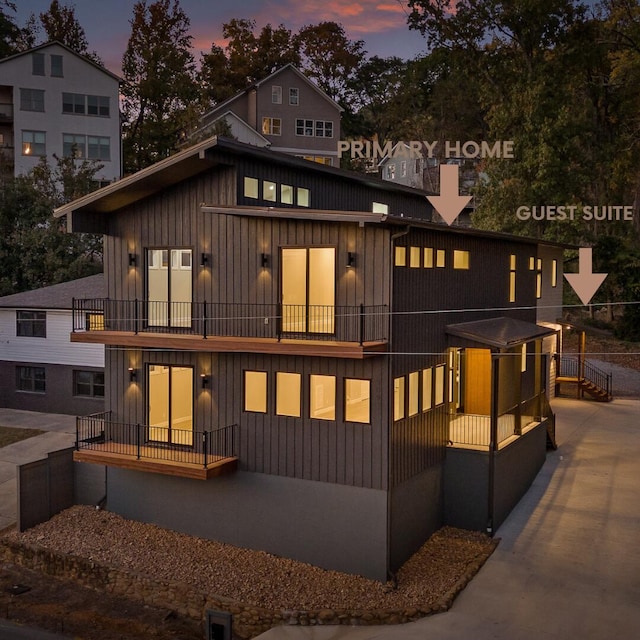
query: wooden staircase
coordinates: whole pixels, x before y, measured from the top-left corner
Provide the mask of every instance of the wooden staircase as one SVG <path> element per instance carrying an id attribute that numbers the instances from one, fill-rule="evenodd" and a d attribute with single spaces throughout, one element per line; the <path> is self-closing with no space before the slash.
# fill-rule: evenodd
<path id="1" fill-rule="evenodd" d="M 562 355 L 558 360 L 556 380 L 556 395 L 559 395 L 560 383 L 567 383 L 576 384 L 577 398 L 584 398 L 585 393 L 595 400 L 601 402 L 609 402 L 613 400 L 612 385 L 612 375 L 601 370 L 585 359 L 580 357 Z"/>
<path id="2" fill-rule="evenodd" d="M 601 402 L 609 402 L 613 400 L 613 395 L 605 389 L 602 388 L 593 382 L 585 378 L 578 381 L 579 388 L 584 392 L 588 393 L 594 400 Z"/>

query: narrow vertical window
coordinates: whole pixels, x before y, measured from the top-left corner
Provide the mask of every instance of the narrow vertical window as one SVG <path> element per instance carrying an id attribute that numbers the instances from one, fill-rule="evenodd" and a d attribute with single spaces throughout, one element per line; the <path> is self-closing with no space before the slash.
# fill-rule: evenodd
<path id="1" fill-rule="evenodd" d="M 516 255 L 512 254 L 510 256 L 509 286 L 509 302 L 514 303 L 516 300 Z"/>
<path id="2" fill-rule="evenodd" d="M 277 194 L 276 185 L 274 182 L 264 180 L 263 183 L 263 199 L 267 201 L 276 202 L 277 198 Z"/>
<path id="3" fill-rule="evenodd" d="M 354 379 L 347 378 L 345 381 L 345 421 L 370 424 L 370 380 Z"/>
<path id="4" fill-rule="evenodd" d="M 258 189 L 258 180 L 254 178 L 250 177 L 244 177 L 244 196 L 248 198 L 257 199 L 259 194 Z"/>
<path id="5" fill-rule="evenodd" d="M 424 268 L 433 268 L 434 264 L 434 255 L 433 248 L 429 247 L 425 247 L 423 252 L 424 256 L 424 262 L 423 264 Z"/>
<path id="6" fill-rule="evenodd" d="M 438 249 L 436 252 L 436 267 L 440 268 L 444 268 L 446 266 L 445 255 L 445 250 Z"/>
<path id="7" fill-rule="evenodd" d="M 411 372 L 408 377 L 408 415 L 411 416 L 418 414 L 419 410 L 419 371 Z"/>
<path id="8" fill-rule="evenodd" d="M 444 403 L 445 375 L 445 365 L 438 365 L 435 369 L 435 378 L 434 401 L 436 406 L 440 405 Z"/>
<path id="9" fill-rule="evenodd" d="M 406 266 L 406 247 L 400 246 L 396 246 L 395 249 L 395 263 L 394 263 L 396 267 L 402 267 Z"/>
<path id="10" fill-rule="evenodd" d="M 399 377 L 394 379 L 394 421 L 402 420 L 405 416 L 405 377 Z"/>
<path id="11" fill-rule="evenodd" d="M 308 189 L 299 187 L 297 189 L 297 205 L 300 207 L 310 207 L 310 193 Z"/>
<path id="12" fill-rule="evenodd" d="M 336 413 L 335 409 L 336 397 L 336 380 L 335 376 L 325 375 L 310 375 L 310 418 L 335 421 Z"/>
<path id="13" fill-rule="evenodd" d="M 45 76 L 45 55 L 41 53 L 32 53 L 32 75 L 36 75 Z"/>
<path id="14" fill-rule="evenodd" d="M 50 58 L 51 70 L 51 77 L 63 77 L 63 57 L 60 55 L 56 55 L 52 54 Z"/>
<path id="15" fill-rule="evenodd" d="M 542 294 L 542 270 L 543 268 L 542 263 L 542 259 L 537 259 L 536 266 L 536 298 L 541 298 Z"/>
<path id="16" fill-rule="evenodd" d="M 290 88 L 289 89 L 289 104 L 295 106 L 299 105 L 299 89 L 294 87 Z"/>
<path id="17" fill-rule="evenodd" d="M 552 262 L 551 277 L 551 285 L 553 288 L 557 287 L 557 281 L 558 267 L 557 260 L 553 258 Z"/>
<path id="18" fill-rule="evenodd" d="M 260 371 L 245 371 L 244 386 L 244 411 L 248 412 L 263 413 L 267 413 L 267 373 Z"/>
<path id="19" fill-rule="evenodd" d="M 282 102 L 282 88 L 281 86 L 273 85 L 272 88 L 272 103 L 275 104 L 281 104 Z"/>
<path id="20" fill-rule="evenodd" d="M 525 372 L 527 369 L 527 345 L 526 343 L 521 346 L 521 372 Z"/>
<path id="21" fill-rule="evenodd" d="M 423 369 L 422 374 L 422 411 L 429 411 L 432 407 L 432 368 Z"/>
<path id="22" fill-rule="evenodd" d="M 420 256 L 421 252 L 419 247 L 410 246 L 410 268 L 420 268 Z"/>
<path id="23" fill-rule="evenodd" d="M 301 413 L 301 375 L 297 373 L 276 372 L 276 414 L 281 416 L 300 417 Z"/>
<path id="24" fill-rule="evenodd" d="M 293 187 L 289 185 L 283 184 L 281 186 L 281 195 L 280 199 L 282 204 L 293 204 Z"/>

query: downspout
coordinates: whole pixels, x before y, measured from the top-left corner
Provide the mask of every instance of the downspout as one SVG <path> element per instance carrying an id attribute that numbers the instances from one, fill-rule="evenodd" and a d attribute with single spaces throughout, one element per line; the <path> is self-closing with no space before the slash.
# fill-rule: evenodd
<path id="1" fill-rule="evenodd" d="M 499 389 L 499 354 L 493 354 L 492 361 L 492 386 L 491 409 L 490 438 L 489 449 L 487 511 L 487 528 L 486 532 L 491 538 L 494 534 L 494 520 L 495 518 L 494 509 L 495 495 L 494 497 L 495 483 L 495 454 L 497 447 L 498 417 Z"/>
<path id="2" fill-rule="evenodd" d="M 393 427 L 393 402 L 388 402 L 388 424 L 392 426 L 387 430 L 387 458 L 388 462 L 387 469 L 387 520 L 386 524 L 387 532 L 387 542 L 386 546 L 387 560 L 387 579 L 397 587 L 397 578 L 395 573 L 390 570 L 392 530 L 391 532 L 391 513 L 392 509 L 391 492 L 392 485 L 391 446 L 391 441 L 390 432 Z M 391 268 L 390 289 L 390 312 L 388 323 L 389 347 L 392 343 L 392 335 L 391 331 L 392 323 L 392 311 L 391 304 L 393 300 L 393 269 L 395 258 L 394 246 L 397 239 L 409 234 L 411 226 L 407 225 L 404 230 L 391 235 L 390 237 L 391 245 Z M 388 372 L 390 375 L 390 381 L 393 381 L 392 369 L 393 355 L 389 357 L 389 365 Z M 390 393 L 389 398 L 393 398 L 393 393 Z"/>

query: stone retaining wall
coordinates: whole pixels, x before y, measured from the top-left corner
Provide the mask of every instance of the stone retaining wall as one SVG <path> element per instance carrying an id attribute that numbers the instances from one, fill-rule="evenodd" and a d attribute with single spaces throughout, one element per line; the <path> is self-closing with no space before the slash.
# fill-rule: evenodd
<path id="1" fill-rule="evenodd" d="M 450 592 L 435 605 L 422 608 L 409 608 L 402 610 L 315 610 L 311 611 L 287 610 L 271 610 L 236 602 L 220 596 L 201 593 L 182 583 L 158 581 L 120 569 L 105 566 L 78 556 L 59 554 L 50 550 L 30 547 L 4 537 L 0 542 L 0 559 L 4 562 L 23 566 L 59 578 L 73 581 L 83 586 L 140 601 L 146 604 L 168 609 L 196 620 L 203 620 L 208 609 L 226 611 L 233 615 L 233 633 L 242 640 L 252 638 L 275 626 L 286 625 L 368 625 L 399 624 L 417 620 L 428 615 L 447 610 L 457 595 L 475 574 L 483 563 L 483 559 L 468 567 L 467 571 Z"/>

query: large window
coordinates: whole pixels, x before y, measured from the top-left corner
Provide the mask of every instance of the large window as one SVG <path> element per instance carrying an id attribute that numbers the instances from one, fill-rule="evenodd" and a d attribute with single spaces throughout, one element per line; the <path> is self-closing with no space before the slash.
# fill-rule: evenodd
<path id="1" fill-rule="evenodd" d="M 336 380 L 335 376 L 327 375 L 310 375 L 310 418 L 329 420 L 336 420 Z"/>
<path id="2" fill-rule="evenodd" d="M 262 134 L 267 135 L 281 135 L 281 119 L 272 117 L 262 117 Z"/>
<path id="3" fill-rule="evenodd" d="M 320 137 L 333 138 L 333 121 L 324 121 L 320 120 L 316 121 L 308 119 L 296 119 L 296 135 L 310 137 Z"/>
<path id="4" fill-rule="evenodd" d="M 148 396 L 149 440 L 189 446 L 193 445 L 193 369 L 189 367 L 149 364 L 148 369 Z"/>
<path id="5" fill-rule="evenodd" d="M 314 247 L 312 248 L 283 248 L 281 252 L 282 266 L 282 328 L 284 332 L 311 333 L 334 333 L 335 317 L 335 247 Z"/>
<path id="6" fill-rule="evenodd" d="M 88 158 L 90 159 L 110 161 L 110 141 L 109 137 L 88 136 Z"/>
<path id="7" fill-rule="evenodd" d="M 44 393 L 46 390 L 46 376 L 44 367 L 21 366 L 16 367 L 16 388 L 21 391 L 40 393 Z"/>
<path id="8" fill-rule="evenodd" d="M 62 97 L 63 103 L 62 107 L 63 113 L 78 114 L 85 114 L 85 94 L 79 94 L 63 92 Z"/>
<path id="9" fill-rule="evenodd" d="M 66 157 L 71 157 L 81 159 L 86 157 L 86 136 L 82 135 L 68 134 L 63 134 L 63 155 Z"/>
<path id="10" fill-rule="evenodd" d="M 346 378 L 345 381 L 345 421 L 368 424 L 371 422 L 370 413 L 370 380 Z"/>
<path id="11" fill-rule="evenodd" d="M 106 117 L 110 117 L 110 100 L 109 96 L 101 96 L 71 93 L 63 92 L 62 97 L 63 102 L 62 109 L 63 113 L 70 114 L 95 116 Z"/>
<path id="12" fill-rule="evenodd" d="M 73 371 L 73 393 L 77 396 L 96 397 L 100 398 L 104 397 L 104 372 L 80 371 Z"/>
<path id="13" fill-rule="evenodd" d="M 41 131 L 26 131 L 22 131 L 22 154 L 26 156 L 46 156 L 46 133 Z"/>
<path id="14" fill-rule="evenodd" d="M 276 414 L 281 416 L 300 417 L 301 413 L 301 375 L 297 373 L 276 372 Z"/>
<path id="15" fill-rule="evenodd" d="M 244 411 L 248 412 L 263 413 L 267 413 L 267 373 L 262 371 L 250 371 L 248 370 L 244 372 Z"/>
<path id="16" fill-rule="evenodd" d="M 16 335 L 20 337 L 33 337 L 46 338 L 46 311 L 40 311 L 20 310 L 16 312 Z"/>
<path id="17" fill-rule="evenodd" d="M 44 90 L 36 89 L 20 88 L 20 108 L 24 111 L 30 111 L 45 112 L 45 107 L 44 99 L 45 94 Z"/>
<path id="18" fill-rule="evenodd" d="M 191 327 L 192 280 L 192 249 L 182 249 L 156 248 L 147 250 L 147 280 L 148 322 L 150 326 Z"/>

